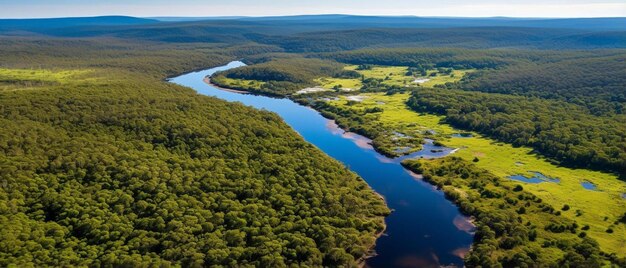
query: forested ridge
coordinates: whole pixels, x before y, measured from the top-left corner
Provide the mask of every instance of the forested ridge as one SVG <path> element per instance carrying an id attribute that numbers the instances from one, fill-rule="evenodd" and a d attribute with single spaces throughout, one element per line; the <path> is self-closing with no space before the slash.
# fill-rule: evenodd
<path id="1" fill-rule="evenodd" d="M 99 42 L 49 41 L 40 42 L 23 41 L 2 43 L 3 68 L 30 68 L 30 76 L 48 70 L 54 73 L 72 69 L 90 68 L 88 73 L 61 79 L 56 84 L 37 84 L 25 90 L 15 87 L 0 93 L 0 226 L 0 266 L 279 266 L 295 265 L 320 266 L 354 265 L 374 243 L 376 234 L 383 229 L 383 216 L 389 212 L 383 201 L 356 175 L 306 142 L 273 114 L 199 95 L 190 90 L 158 81 L 167 75 L 204 66 L 221 64 L 237 55 L 264 48 L 248 47 L 230 50 L 208 46 L 203 49 L 143 45 L 144 49 L 120 43 L 118 47 L 97 51 L 92 48 Z M 41 48 L 23 57 L 28 48 Z M 4 81 L 19 82 L 19 76 Z"/>

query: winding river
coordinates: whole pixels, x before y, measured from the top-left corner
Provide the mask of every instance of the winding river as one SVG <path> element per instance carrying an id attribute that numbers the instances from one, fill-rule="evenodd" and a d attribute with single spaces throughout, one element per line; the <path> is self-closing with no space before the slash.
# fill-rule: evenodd
<path id="1" fill-rule="evenodd" d="M 368 143 L 368 139 L 357 134 L 347 133 L 338 128 L 334 122 L 323 117 L 316 111 L 287 99 L 282 99 L 246 94 L 242 94 L 221 90 L 204 82 L 205 77 L 219 71 L 242 66 L 243 62 L 232 62 L 228 65 L 186 74 L 170 79 L 170 82 L 195 89 L 198 93 L 234 102 L 239 102 L 259 109 L 263 109 L 277 113 L 296 131 L 305 139 L 319 148 L 332 157 L 342 162 L 353 171 L 359 174 L 375 191 L 384 196 L 388 206 L 394 211 L 386 219 L 387 228 L 384 235 L 378 239 L 375 249 L 377 255 L 367 260 L 366 267 L 412 267 L 463 266 L 462 256 L 466 253 L 472 242 L 473 227 L 465 216 L 461 215 L 457 207 L 445 198 L 443 194 L 402 167 L 397 160 L 387 158 L 373 150 Z"/>

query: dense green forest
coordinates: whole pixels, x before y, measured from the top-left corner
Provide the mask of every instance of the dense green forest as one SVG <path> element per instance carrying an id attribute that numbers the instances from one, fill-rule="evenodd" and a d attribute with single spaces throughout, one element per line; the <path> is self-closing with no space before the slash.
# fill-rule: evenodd
<path id="1" fill-rule="evenodd" d="M 602 53 L 592 56 L 576 58 L 568 58 L 546 62 L 532 62 L 508 66 L 500 70 L 488 71 L 475 73 L 466 78 L 461 88 L 467 90 L 521 95 L 563 100 L 586 107 L 595 115 L 614 114 L 626 114 L 626 53 L 616 51 Z"/>
<path id="2" fill-rule="evenodd" d="M 435 160 L 407 160 L 402 164 L 417 173 L 423 174 L 423 178 L 443 190 L 446 196 L 457 204 L 463 213 L 474 217 L 477 228 L 474 240 L 473 248 L 465 258 L 467 267 L 600 267 L 605 265 L 604 258 L 608 257 L 618 266 L 626 266 L 626 259 L 620 259 L 615 256 L 607 256 L 600 251 L 597 242 L 587 237 L 585 231 L 586 227 L 560 216 L 560 211 L 543 202 L 540 198 L 524 190 L 523 186 L 500 178 L 457 157 L 447 157 Z"/>
<path id="3" fill-rule="evenodd" d="M 306 142 L 273 114 L 195 94 L 192 90 L 159 81 L 170 74 L 222 63 L 238 56 L 265 50 L 265 46 L 247 46 L 227 49 L 212 45 L 199 48 L 73 40 L 38 41 L 20 40 L 2 42 L 2 79 L 5 90 L 0 93 L 0 225 L 0 266 L 217 266 L 322 266 L 353 265 L 366 254 L 383 226 L 383 216 L 389 212 L 384 203 L 359 177 Z"/>
<path id="4" fill-rule="evenodd" d="M 420 89 L 415 91 L 407 104 L 418 111 L 439 113 L 445 115 L 448 122 L 462 129 L 474 130 L 515 145 L 526 145 L 534 148 L 543 154 L 566 164 L 614 171 L 623 173 L 626 169 L 626 117 L 620 115 L 609 117 L 600 117 L 589 114 L 584 108 L 573 104 L 529 97 L 438 89 Z"/>
<path id="5" fill-rule="evenodd" d="M 317 109 L 345 129 L 372 137 L 375 148 L 389 156 L 398 156 L 397 144 L 419 148 L 424 138 L 441 138 L 441 134 L 425 131 L 395 143 L 389 141 L 396 133 L 380 124 L 381 108 L 350 109 L 327 104 L 338 95 L 378 92 L 392 96 L 400 92 L 413 92 L 406 105 L 415 111 L 445 115 L 445 121 L 460 129 L 474 131 L 516 146 L 528 146 L 557 164 L 626 174 L 626 30 L 623 18 L 546 20 L 520 20 L 505 18 L 468 19 L 329 15 L 171 22 L 124 17 L 78 18 L 39 20 L 0 20 L 0 227 L 0 266 L 146 266 L 317 267 L 358 266 L 384 228 L 383 218 L 391 212 L 362 179 L 302 139 L 275 114 L 199 95 L 188 89 L 164 82 L 169 77 L 239 59 L 249 65 L 215 74 L 211 82 L 221 84 L 229 79 L 246 81 L 242 89 L 262 94 L 284 96 Z M 597 242 L 588 236 L 589 228 L 559 214 L 570 207 L 554 208 L 523 187 L 458 158 L 450 157 L 437 160 L 411 160 L 403 164 L 440 188 L 466 214 L 474 217 L 477 228 L 474 244 L 465 259 L 468 267 L 596 267 L 607 265 L 626 266 L 624 258 L 601 252 Z M 364 70 L 376 65 L 408 67 L 406 77 L 469 72 L 462 80 L 430 87 L 384 84 L 386 77 L 367 79 L 357 71 L 344 69 L 348 63 Z M 358 80 L 359 89 L 347 93 L 337 89 L 314 94 L 293 94 L 303 88 L 317 86 L 320 78 Z M 610 225 L 626 224 L 626 215 Z"/>

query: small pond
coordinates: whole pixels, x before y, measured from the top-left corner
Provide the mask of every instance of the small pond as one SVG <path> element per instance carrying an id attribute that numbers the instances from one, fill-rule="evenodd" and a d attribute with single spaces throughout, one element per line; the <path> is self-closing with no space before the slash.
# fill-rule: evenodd
<path id="1" fill-rule="evenodd" d="M 420 158 L 424 158 L 428 159 L 444 157 L 456 151 L 457 149 L 441 146 L 434 145 L 434 140 L 430 139 L 424 139 L 425 143 L 422 146 L 422 150 L 407 155 L 396 158 L 393 158 L 394 162 L 400 162 L 406 159 Z"/>
<path id="2" fill-rule="evenodd" d="M 533 171 L 528 171 L 534 175 L 535 176 L 529 177 L 528 177 L 521 175 L 514 175 L 507 177 L 510 179 L 527 183 L 535 184 L 544 182 L 548 182 L 559 183 L 561 179 L 555 178 L 551 178 L 546 176 L 539 172 Z"/>
<path id="3" fill-rule="evenodd" d="M 582 187 L 588 190 L 593 190 L 593 191 L 597 190 L 597 186 L 594 184 L 588 181 L 584 181 L 580 183 L 582 184 L 580 185 L 584 186 Z"/>

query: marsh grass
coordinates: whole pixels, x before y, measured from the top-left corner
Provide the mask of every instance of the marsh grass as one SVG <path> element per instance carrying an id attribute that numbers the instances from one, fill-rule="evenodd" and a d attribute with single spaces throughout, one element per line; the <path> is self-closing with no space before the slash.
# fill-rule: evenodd
<path id="1" fill-rule="evenodd" d="M 626 255 L 626 229 L 624 224 L 614 224 L 626 211 L 626 199 L 621 198 L 621 194 L 626 192 L 626 183 L 617 179 L 617 175 L 584 169 L 575 169 L 556 165 L 536 153 L 529 147 L 516 147 L 484 137 L 477 133 L 472 133 L 471 137 L 457 138 L 450 135 L 464 131 L 452 127 L 444 122 L 444 116 L 414 112 L 405 104 L 411 93 L 388 95 L 381 93 L 364 93 L 363 101 L 349 106 L 344 98 L 328 102 L 332 105 L 352 109 L 365 109 L 378 106 L 383 109 L 374 122 L 379 123 L 387 129 L 407 134 L 424 132 L 426 130 L 433 130 L 437 139 L 447 147 L 460 148 L 454 155 L 471 162 L 476 157 L 480 160 L 474 164 L 502 178 L 514 175 L 532 176 L 531 171 L 537 171 L 549 177 L 561 179 L 559 183 L 543 183 L 533 184 L 509 181 L 511 185 L 522 184 L 524 188 L 536 195 L 555 208 L 568 204 L 572 209 L 560 212 L 566 217 L 576 221 L 580 226 L 589 225 L 590 229 L 586 231 L 589 236 L 597 240 L 603 250 L 622 256 Z M 595 191 L 584 189 L 580 183 L 587 180 L 598 187 Z M 605 232 L 609 228 L 613 229 L 613 233 Z"/>

